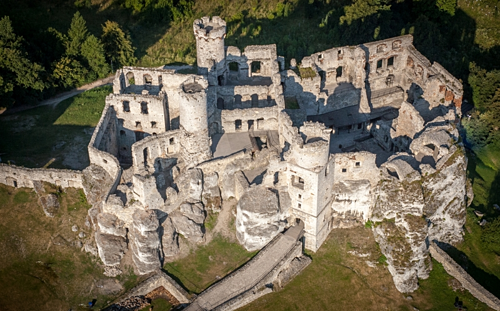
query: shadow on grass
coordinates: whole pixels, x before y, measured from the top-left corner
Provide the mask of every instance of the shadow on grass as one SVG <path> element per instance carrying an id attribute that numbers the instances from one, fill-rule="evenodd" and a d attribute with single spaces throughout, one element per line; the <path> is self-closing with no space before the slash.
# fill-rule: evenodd
<path id="1" fill-rule="evenodd" d="M 500 279 L 494 275 L 484 271 L 478 267 L 469 259 L 465 253 L 459 250 L 453 246 L 449 244 L 445 243 L 440 243 L 440 245 L 452 259 L 456 261 L 474 280 L 484 287 L 484 288 L 497 297 L 500 297 L 500 287 L 497 285 L 500 284 Z"/>

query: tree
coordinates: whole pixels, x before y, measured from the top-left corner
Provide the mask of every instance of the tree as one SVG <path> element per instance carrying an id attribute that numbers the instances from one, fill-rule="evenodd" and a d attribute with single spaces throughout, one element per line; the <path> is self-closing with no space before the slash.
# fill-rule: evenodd
<path id="1" fill-rule="evenodd" d="M 361 19 L 363 22 L 366 17 L 376 14 L 380 11 L 389 11 L 391 6 L 388 0 L 355 0 L 353 4 L 349 6 L 344 6 L 344 15 L 340 17 L 340 25 L 346 23 L 350 26 L 353 21 Z"/>
<path id="2" fill-rule="evenodd" d="M 100 40 L 93 35 L 89 35 L 85 41 L 82 45 L 81 50 L 81 54 L 88 64 L 91 70 L 96 73 L 99 78 L 103 78 L 109 73 L 110 69 L 106 62 L 104 49 L 103 45 Z"/>
<path id="3" fill-rule="evenodd" d="M 81 62 L 69 57 L 65 56 L 54 65 L 54 69 L 52 75 L 62 86 L 66 87 L 71 87 L 76 85 L 83 84 L 88 73 L 88 70 L 82 66 Z"/>
<path id="4" fill-rule="evenodd" d="M 42 80 L 41 75 L 44 71 L 42 66 L 29 60 L 27 54 L 22 47 L 23 38 L 15 35 L 9 16 L 5 16 L 0 21 L 0 97 L 3 98 L 0 102 L 0 106 L 4 107 L 9 105 L 13 102 L 11 97 L 12 93 L 16 87 L 41 91 L 47 86 Z"/>
<path id="5" fill-rule="evenodd" d="M 88 33 L 85 21 L 78 11 L 74 15 L 70 27 L 68 31 L 68 35 L 66 43 L 66 54 L 70 56 L 75 56 L 79 54 L 81 49 L 82 44 L 84 43 L 88 35 Z"/>
<path id="6" fill-rule="evenodd" d="M 498 254 L 500 254 L 500 218 L 496 218 L 491 222 L 486 224 L 481 234 L 481 240 L 485 246 L 485 247 L 494 252 Z"/>
<path id="7" fill-rule="evenodd" d="M 135 48 L 132 45 L 130 37 L 124 33 L 117 23 L 112 21 L 107 21 L 102 27 L 103 29 L 102 40 L 105 52 L 107 58 L 118 67 L 135 64 L 137 60 L 134 55 Z"/>

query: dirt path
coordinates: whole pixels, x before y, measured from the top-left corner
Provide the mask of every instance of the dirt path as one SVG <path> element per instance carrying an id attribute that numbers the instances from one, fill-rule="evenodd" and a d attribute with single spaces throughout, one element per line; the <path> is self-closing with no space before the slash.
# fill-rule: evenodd
<path id="1" fill-rule="evenodd" d="M 114 75 L 109 77 L 99 80 L 93 82 L 74 89 L 57 95 L 49 99 L 45 100 L 34 106 L 24 105 L 18 107 L 5 110 L 0 112 L 0 114 L 6 115 L 11 114 L 19 113 L 19 112 L 35 108 L 42 106 L 50 106 L 54 107 L 62 101 L 77 95 L 91 89 L 105 85 L 111 84 L 114 78 Z"/>

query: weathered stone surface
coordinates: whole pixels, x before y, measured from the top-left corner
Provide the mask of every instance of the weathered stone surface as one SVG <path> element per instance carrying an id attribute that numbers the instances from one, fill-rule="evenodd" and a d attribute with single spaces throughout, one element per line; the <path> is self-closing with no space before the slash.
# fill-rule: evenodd
<path id="1" fill-rule="evenodd" d="M 171 257 L 177 254 L 179 251 L 178 235 L 170 217 L 169 217 L 162 223 L 163 233 L 162 238 L 161 238 L 164 257 Z"/>
<path id="2" fill-rule="evenodd" d="M 97 165 L 92 164 L 84 169 L 83 172 L 82 181 L 83 189 L 86 195 L 87 202 L 92 205 L 102 202 L 108 194 L 112 184 L 113 184 L 113 180 L 109 174 L 102 167 Z"/>
<path id="3" fill-rule="evenodd" d="M 263 247 L 279 233 L 283 230 L 284 226 L 283 217 L 279 206 L 278 197 L 276 193 L 262 186 L 257 186 L 249 189 L 241 198 L 237 206 L 236 225 L 238 241 L 249 251 L 257 250 Z"/>
<path id="4" fill-rule="evenodd" d="M 122 258 L 127 248 L 127 244 L 124 237 L 106 234 L 95 232 L 95 238 L 97 245 L 99 255 L 101 259 L 105 265 L 112 266 L 119 265 Z"/>
<path id="5" fill-rule="evenodd" d="M 196 243 L 202 241 L 204 234 L 204 229 L 202 224 L 197 223 L 179 212 L 174 212 L 168 217 L 170 217 L 177 232 L 185 237 L 189 240 Z"/>
<path id="6" fill-rule="evenodd" d="M 185 201 L 192 203 L 200 202 L 202 198 L 203 184 L 203 175 L 201 169 L 189 169 L 180 175 L 176 181 L 179 192 L 179 196 Z"/>
<path id="7" fill-rule="evenodd" d="M 335 228 L 351 227 L 353 220 L 363 222 L 367 220 L 371 213 L 371 206 L 372 202 L 371 195 L 371 183 L 367 180 L 361 180 L 357 181 L 344 181 L 334 184 L 332 189 L 333 195 L 333 200 L 331 206 L 335 213 L 333 226 Z"/>
<path id="8" fill-rule="evenodd" d="M 145 274 L 161 268 L 161 247 L 158 229 L 159 227 L 159 222 L 154 211 L 148 210 L 137 210 L 133 216 L 134 221 L 129 233 L 130 247 L 133 253 L 132 257 L 136 267 L 137 272 L 140 274 Z"/>
<path id="9" fill-rule="evenodd" d="M 413 105 L 405 101 L 401 105 L 398 118 L 394 121 L 393 126 L 394 128 L 394 123 L 396 124 L 395 128 L 396 128 L 395 132 L 390 134 L 393 138 L 403 136 L 413 139 L 417 133 L 421 132 L 424 128 L 424 119 L 420 115 Z"/>
<path id="10" fill-rule="evenodd" d="M 49 217 L 54 217 L 57 213 L 60 207 L 57 195 L 51 193 L 49 194 L 45 194 L 39 197 L 39 201 L 42 206 L 44 213 Z"/>
<path id="11" fill-rule="evenodd" d="M 105 213 L 101 213 L 97 215 L 97 220 L 99 231 L 104 234 L 106 234 L 118 236 L 125 237 L 127 232 L 125 227 L 123 221 L 119 220 L 116 215 Z"/>
<path id="12" fill-rule="evenodd" d="M 184 203 L 180 206 L 179 210 L 182 214 L 198 224 L 203 224 L 205 219 L 205 214 L 203 206 L 201 203 L 189 204 L 191 203 Z"/>
<path id="13" fill-rule="evenodd" d="M 221 207 L 222 200 L 221 196 L 221 192 L 218 185 L 219 178 L 217 173 L 213 172 L 214 173 L 204 174 L 203 186 L 202 201 L 206 209 L 216 212 L 220 211 Z"/>

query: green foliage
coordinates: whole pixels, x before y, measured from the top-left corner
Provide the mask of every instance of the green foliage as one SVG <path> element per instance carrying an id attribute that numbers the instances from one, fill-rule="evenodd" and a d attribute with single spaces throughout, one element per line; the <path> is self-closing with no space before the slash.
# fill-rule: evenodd
<path id="1" fill-rule="evenodd" d="M 124 33 L 122 29 L 120 28 L 118 23 L 111 21 L 107 21 L 102 27 L 103 33 L 101 38 L 104 46 L 106 57 L 114 64 L 118 67 L 120 67 L 128 65 L 132 65 L 137 62 L 137 60 L 134 55 L 135 48 L 133 46 L 129 35 Z"/>
<path id="2" fill-rule="evenodd" d="M 382 254 L 382 256 L 381 254 L 377 260 L 378 263 L 382 264 L 386 264 L 387 260 L 386 256 Z"/>
<path id="3" fill-rule="evenodd" d="M 500 86 L 500 70 L 496 70 L 488 71 L 480 67 L 475 63 L 471 61 L 470 68 L 470 73 L 468 81 L 472 89 L 473 96 L 472 96 L 474 104 L 477 109 L 482 112 L 486 111 L 489 107 L 492 99 L 495 93 Z"/>
<path id="4" fill-rule="evenodd" d="M 495 252 L 498 255 L 500 255 L 500 218 L 496 218 L 491 222 L 490 222 L 485 225 L 481 235 L 481 240 L 485 247 L 491 251 Z"/>
<path id="5" fill-rule="evenodd" d="M 374 226 L 374 223 L 370 220 L 369 220 L 365 223 L 364 227 L 365 225 L 365 228 L 370 229 Z"/>
<path id="6" fill-rule="evenodd" d="M 11 94 L 17 88 L 31 89 L 41 91 L 47 86 L 43 81 L 41 76 L 44 70 L 41 65 L 30 61 L 27 54 L 22 48 L 23 38 L 15 34 L 9 17 L 5 16 L 0 21 L 0 107 L 4 107 L 9 106 L 12 102 Z"/>
<path id="7" fill-rule="evenodd" d="M 123 0 L 122 4 L 124 7 L 132 10 L 133 14 L 142 14 L 142 19 L 148 23 L 155 24 L 169 22 L 170 20 L 177 21 L 181 21 L 185 19 L 190 18 L 194 15 L 192 10 L 193 0 L 177 0 L 179 1 L 171 0 Z"/>
<path id="8" fill-rule="evenodd" d="M 98 78 L 104 78 L 109 72 L 110 68 L 106 62 L 103 44 L 102 45 L 101 41 L 94 36 L 90 34 L 82 45 L 81 50 L 81 54 L 88 64 L 90 68 L 93 72 L 97 74 Z"/>
<path id="9" fill-rule="evenodd" d="M 340 25 L 346 23 L 350 26 L 354 20 L 360 20 L 364 22 L 366 17 L 373 15 L 381 11 L 386 11 L 390 10 L 391 6 L 389 0 L 354 0 L 353 4 L 349 6 L 344 6 L 344 15 L 340 17 Z"/>
<path id="10" fill-rule="evenodd" d="M 439 10 L 447 13 L 452 16 L 456 15 L 455 14 L 456 6 L 457 4 L 457 0 L 437 0 L 436 2 L 436 6 L 440 9 Z"/>
<path id="11" fill-rule="evenodd" d="M 85 20 L 78 11 L 74 15 L 70 27 L 68 31 L 67 41 L 64 43 L 66 47 L 66 54 L 69 56 L 75 56 L 79 55 L 83 44 L 86 39 L 88 35 L 88 32 Z"/>
<path id="12" fill-rule="evenodd" d="M 58 84 L 63 86 L 67 88 L 69 87 L 83 84 L 88 73 L 88 70 L 82 66 L 82 65 L 78 60 L 65 56 L 58 61 L 54 66 L 52 75 L 58 82 Z"/>

